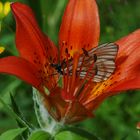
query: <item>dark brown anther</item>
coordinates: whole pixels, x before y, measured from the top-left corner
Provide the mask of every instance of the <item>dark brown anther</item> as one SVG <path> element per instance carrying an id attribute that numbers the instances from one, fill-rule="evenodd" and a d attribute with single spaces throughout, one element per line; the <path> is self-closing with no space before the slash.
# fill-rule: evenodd
<path id="1" fill-rule="evenodd" d="M 95 67 L 95 75 L 97 75 L 98 71 L 98 67 L 96 65 Z"/>
<path id="2" fill-rule="evenodd" d="M 66 48 L 65 51 L 66 54 L 68 54 L 68 48 Z"/>
<path id="3" fill-rule="evenodd" d="M 93 55 L 94 59 L 94 62 L 98 61 L 97 60 L 97 55 L 95 54 Z"/>
<path id="4" fill-rule="evenodd" d="M 83 52 L 85 55 L 86 56 L 90 56 L 88 54 L 88 50 L 87 52 L 84 48 L 82 48 Z"/>

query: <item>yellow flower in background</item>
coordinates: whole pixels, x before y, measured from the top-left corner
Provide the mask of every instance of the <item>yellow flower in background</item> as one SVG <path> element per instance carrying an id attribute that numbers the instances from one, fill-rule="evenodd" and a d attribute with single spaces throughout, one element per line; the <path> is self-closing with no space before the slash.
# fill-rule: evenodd
<path id="1" fill-rule="evenodd" d="M 4 3 L 0 2 L 0 19 L 5 18 L 3 17 L 7 16 L 10 11 L 10 1 L 9 3 L 8 1 Z"/>
<path id="2" fill-rule="evenodd" d="M 0 47 L 0 54 L 4 52 L 5 48 L 4 47 Z"/>
<path id="3" fill-rule="evenodd" d="M 5 2 L 3 11 L 5 16 L 7 16 L 10 11 L 10 2 Z"/>
<path id="4" fill-rule="evenodd" d="M 2 13 L 3 9 L 3 5 L 1 1 L 0 3 L 0 13 Z"/>

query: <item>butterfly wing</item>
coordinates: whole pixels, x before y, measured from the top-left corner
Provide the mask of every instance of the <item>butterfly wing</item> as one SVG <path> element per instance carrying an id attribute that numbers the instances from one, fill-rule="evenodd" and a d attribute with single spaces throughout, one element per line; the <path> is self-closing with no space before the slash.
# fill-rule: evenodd
<path id="1" fill-rule="evenodd" d="M 115 64 L 115 60 L 118 50 L 118 45 L 114 43 L 108 43 L 101 45 L 96 48 L 90 49 L 92 50 L 87 51 L 83 49 L 83 51 L 84 53 L 80 55 L 77 68 L 77 75 L 79 75 L 81 79 L 84 79 L 86 75 L 86 78 L 87 80 L 93 77 L 92 81 L 97 82 L 101 82 L 108 79 L 114 71 L 116 67 Z M 72 75 L 73 67 L 73 60 L 71 59 L 67 62 L 66 63 L 65 59 L 61 65 L 63 68 L 62 67 L 63 74 L 67 74 L 68 71 L 70 76 Z"/>
<path id="2" fill-rule="evenodd" d="M 100 82 L 108 79 L 114 71 L 116 67 L 115 64 L 115 60 L 118 50 L 118 45 L 114 43 L 107 43 L 109 44 L 104 44 L 92 49 L 88 51 L 88 55 L 84 56 L 83 55 L 80 57 L 79 62 L 80 63 L 83 57 L 85 57 L 85 59 L 83 63 L 82 70 L 80 73 L 80 77 L 83 79 L 88 72 L 88 74 L 87 78 L 89 79 L 90 78 L 94 75 L 94 78 L 91 80 L 95 82 Z M 94 64 L 93 68 L 89 71 L 89 73 L 88 70 L 92 63 L 94 63 Z"/>

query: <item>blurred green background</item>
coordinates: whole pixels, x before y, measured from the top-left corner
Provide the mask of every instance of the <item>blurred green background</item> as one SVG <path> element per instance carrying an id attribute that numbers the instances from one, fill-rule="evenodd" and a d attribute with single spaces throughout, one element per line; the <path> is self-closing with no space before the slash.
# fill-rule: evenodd
<path id="1" fill-rule="evenodd" d="M 123 140 L 126 136 L 126 140 L 140 140 L 140 134 L 137 133 L 136 125 L 140 120 L 140 91 L 127 91 L 126 94 L 122 94 L 112 97 L 108 98 L 95 112 L 95 118 L 87 120 L 75 125 L 80 126 L 86 129 L 100 137 L 104 140 Z M 100 43 L 112 42 L 133 31 L 140 27 L 140 0 L 97 0 L 99 8 L 101 24 L 101 34 Z M 39 24 L 43 31 L 48 34 L 51 39 L 57 44 L 58 40 L 58 34 L 62 16 L 67 0 L 16 0 L 28 4 L 34 11 Z M 10 103 L 9 93 L 11 92 L 15 98 L 24 115 L 29 122 L 36 124 L 35 114 L 33 110 L 32 91 L 31 87 L 25 83 L 12 76 L 2 75 L 1 73 L 0 78 L 0 95 L 9 105 Z M 6 50 L 0 57 L 11 55 L 17 55 L 17 52 L 15 48 L 15 22 L 10 11 L 10 13 L 1 21 L 2 26 L 0 33 L 0 46 L 5 46 Z M 8 129 L 16 127 L 16 124 L 13 118 L 6 112 L 5 107 L 4 109 L 0 103 L 0 133 Z M 75 136 L 75 140 L 82 140 L 82 139 Z M 1 0 L 2 3 L 6 2 L 6 0 Z M 69 135 L 68 133 L 64 135 Z M 9 1 L 13 2 L 14 0 Z"/>

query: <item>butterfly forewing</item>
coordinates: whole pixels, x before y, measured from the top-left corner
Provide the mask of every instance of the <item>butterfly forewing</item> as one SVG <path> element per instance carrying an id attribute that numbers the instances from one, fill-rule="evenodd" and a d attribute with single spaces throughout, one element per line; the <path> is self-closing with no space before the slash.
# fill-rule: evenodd
<path id="1" fill-rule="evenodd" d="M 88 70 L 92 63 L 94 62 L 94 66 L 93 67 L 88 73 L 87 79 L 88 78 L 90 78 L 94 73 L 94 78 L 91 80 L 95 82 L 100 82 L 108 79 L 114 71 L 116 67 L 115 64 L 115 59 L 118 51 L 118 47 L 117 45 L 113 43 L 108 43 L 110 44 L 105 44 L 101 45 L 96 48 L 94 48 L 88 51 L 88 55 L 84 56 L 85 55 L 83 54 L 82 54 L 79 60 L 79 62 L 81 61 L 83 57 L 85 57 L 85 59 L 83 63 L 82 70 L 79 77 L 84 78 L 87 73 Z"/>

